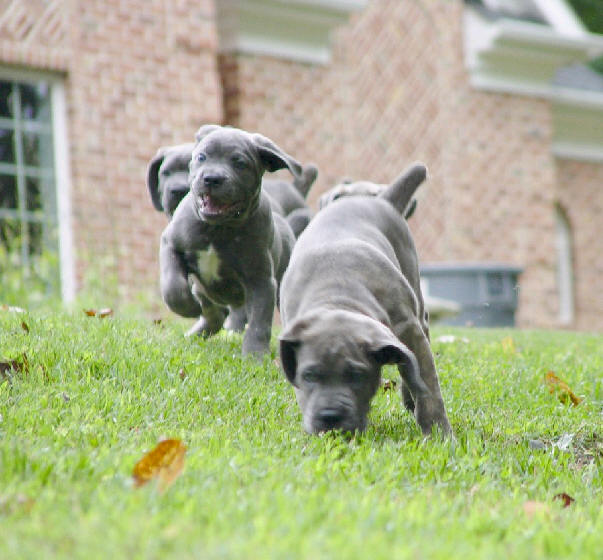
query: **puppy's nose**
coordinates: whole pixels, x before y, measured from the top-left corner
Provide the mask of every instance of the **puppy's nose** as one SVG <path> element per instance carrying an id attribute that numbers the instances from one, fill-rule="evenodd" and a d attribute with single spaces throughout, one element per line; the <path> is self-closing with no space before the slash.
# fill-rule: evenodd
<path id="1" fill-rule="evenodd" d="M 211 173 L 203 176 L 203 183 L 205 187 L 212 188 L 219 187 L 225 180 L 224 176 L 217 173 Z"/>
<path id="2" fill-rule="evenodd" d="M 339 411 L 335 409 L 322 409 L 318 414 L 318 418 L 321 423 L 327 430 L 335 428 L 341 424 L 343 420 L 343 414 Z"/>

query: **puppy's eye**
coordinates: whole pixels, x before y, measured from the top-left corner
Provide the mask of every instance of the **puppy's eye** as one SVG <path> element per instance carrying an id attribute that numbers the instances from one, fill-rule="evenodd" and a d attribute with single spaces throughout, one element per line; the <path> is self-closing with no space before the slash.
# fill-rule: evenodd
<path id="1" fill-rule="evenodd" d="M 302 379 L 307 383 L 317 383 L 323 378 L 322 374 L 318 370 L 314 369 L 306 369 L 302 374 Z"/>
<path id="2" fill-rule="evenodd" d="M 367 375 L 363 370 L 357 369 L 350 369 L 345 371 L 345 377 L 347 382 L 355 384 L 360 384 L 364 383 L 367 379 Z"/>
<path id="3" fill-rule="evenodd" d="M 247 161 L 243 158 L 239 156 L 235 156 L 234 158 L 233 156 L 232 162 L 233 166 L 237 169 L 242 170 L 247 168 Z"/>
<path id="4" fill-rule="evenodd" d="M 201 153 L 197 154 L 196 160 L 201 163 L 205 161 L 206 161 L 207 157 L 202 151 Z"/>

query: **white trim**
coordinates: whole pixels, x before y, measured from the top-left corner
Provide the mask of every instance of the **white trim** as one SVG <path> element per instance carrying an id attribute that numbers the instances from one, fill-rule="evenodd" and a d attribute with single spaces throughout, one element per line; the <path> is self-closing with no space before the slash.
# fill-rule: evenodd
<path id="1" fill-rule="evenodd" d="M 346 22 L 351 12 L 363 8 L 369 0 L 221 0 L 217 5 L 219 48 L 220 52 L 233 52 L 266 55 L 301 62 L 316 64 L 327 64 L 331 57 L 331 32 L 337 26 Z"/>
<path id="2" fill-rule="evenodd" d="M 555 208 L 555 219 L 556 233 L 555 238 L 557 269 L 557 283 L 559 302 L 559 313 L 558 318 L 561 325 L 569 325 L 574 321 L 575 314 L 572 243 L 571 236 L 571 229 L 564 212 L 558 207 Z"/>
<path id="3" fill-rule="evenodd" d="M 602 163 L 603 165 L 603 144 L 598 145 L 594 144 L 588 144 L 565 141 L 553 141 L 551 149 L 552 152 L 555 157 L 563 159 L 569 159 L 589 162 Z"/>
<path id="4" fill-rule="evenodd" d="M 67 116 L 65 89 L 63 81 L 54 81 L 51 92 L 53 136 L 55 164 L 56 188 L 59 229 L 59 242 L 61 285 L 62 300 L 67 303 L 74 301 L 76 289 L 75 281 L 71 200 L 71 176 L 68 139 Z"/>
<path id="5" fill-rule="evenodd" d="M 464 13 L 464 35 L 465 63 L 474 86 L 492 91 L 500 91 L 547 98 L 551 96 L 551 84 L 556 72 L 560 67 L 578 62 L 583 62 L 594 56 L 603 53 L 603 36 L 584 31 L 581 35 L 562 33 L 546 25 L 504 18 L 492 21 L 487 19 L 472 7 L 466 5 Z"/>
<path id="6" fill-rule="evenodd" d="M 573 9 L 563 0 L 532 0 L 546 19 L 556 31 L 563 35 L 580 38 L 585 37 L 588 33 L 585 27 L 581 21 L 576 15 Z"/>

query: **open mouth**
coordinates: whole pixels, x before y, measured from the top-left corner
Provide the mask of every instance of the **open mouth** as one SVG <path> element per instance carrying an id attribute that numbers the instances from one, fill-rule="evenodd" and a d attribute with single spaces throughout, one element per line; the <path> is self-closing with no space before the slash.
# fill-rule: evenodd
<path id="1" fill-rule="evenodd" d="M 216 200 L 206 193 L 203 193 L 199 199 L 199 208 L 204 217 L 216 217 L 233 216 L 237 217 L 241 215 L 245 207 L 244 201 L 222 202 Z"/>

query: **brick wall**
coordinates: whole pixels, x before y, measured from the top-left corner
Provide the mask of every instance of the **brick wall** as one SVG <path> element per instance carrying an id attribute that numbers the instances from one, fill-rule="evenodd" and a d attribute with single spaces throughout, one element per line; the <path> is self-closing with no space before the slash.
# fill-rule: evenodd
<path id="1" fill-rule="evenodd" d="M 428 164 L 431 179 L 420 191 L 420 207 L 411 222 L 422 261 L 496 261 L 524 267 L 519 294 L 518 323 L 523 326 L 558 326 L 559 307 L 556 274 L 555 229 L 555 203 L 569 198 L 567 183 L 579 183 L 570 196 L 583 198 L 566 203 L 575 229 L 577 324 L 581 328 L 603 328 L 601 294 L 594 290 L 602 259 L 593 219 L 582 225 L 583 212 L 592 217 L 603 202 L 603 191 L 599 188 L 603 166 L 554 161 L 550 149 L 552 127 L 549 101 L 528 97 L 480 92 L 470 86 L 463 59 L 462 2 L 443 0 L 422 1 L 374 0 L 334 35 L 333 62 L 327 66 L 315 66 L 250 55 L 227 56 L 227 105 L 235 109 L 226 115 L 233 124 L 264 132 L 301 160 L 316 161 L 321 173 L 310 197 L 311 202 L 342 177 L 364 178 L 380 182 L 390 181 L 407 163 L 418 158 Z"/>
<path id="2" fill-rule="evenodd" d="M 420 207 L 411 222 L 422 261 L 499 261 L 524 267 L 520 292 L 519 324 L 526 326 L 556 326 L 559 306 L 556 281 L 555 204 L 565 208 L 573 229 L 577 328 L 603 329 L 603 297 L 598 287 L 603 259 L 596 223 L 603 205 L 603 165 L 553 159 L 550 152 L 551 113 L 548 101 L 528 97 L 480 92 L 470 87 L 463 60 L 462 4 L 461 0 L 375 0 L 333 34 L 333 62 L 323 66 L 250 55 L 217 55 L 214 0 L 0 0 L 0 62 L 63 72 L 68 92 L 70 149 L 73 180 L 72 200 L 79 281 L 89 266 L 115 273 L 126 298 L 132 293 L 151 290 L 156 294 L 158 236 L 166 220 L 153 211 L 144 184 L 146 165 L 158 146 L 189 140 L 201 122 L 224 122 L 265 133 L 302 162 L 316 161 L 321 171 L 309 201 L 344 177 L 388 182 L 413 159 L 427 162 L 431 179 L 419 191 Z"/>

